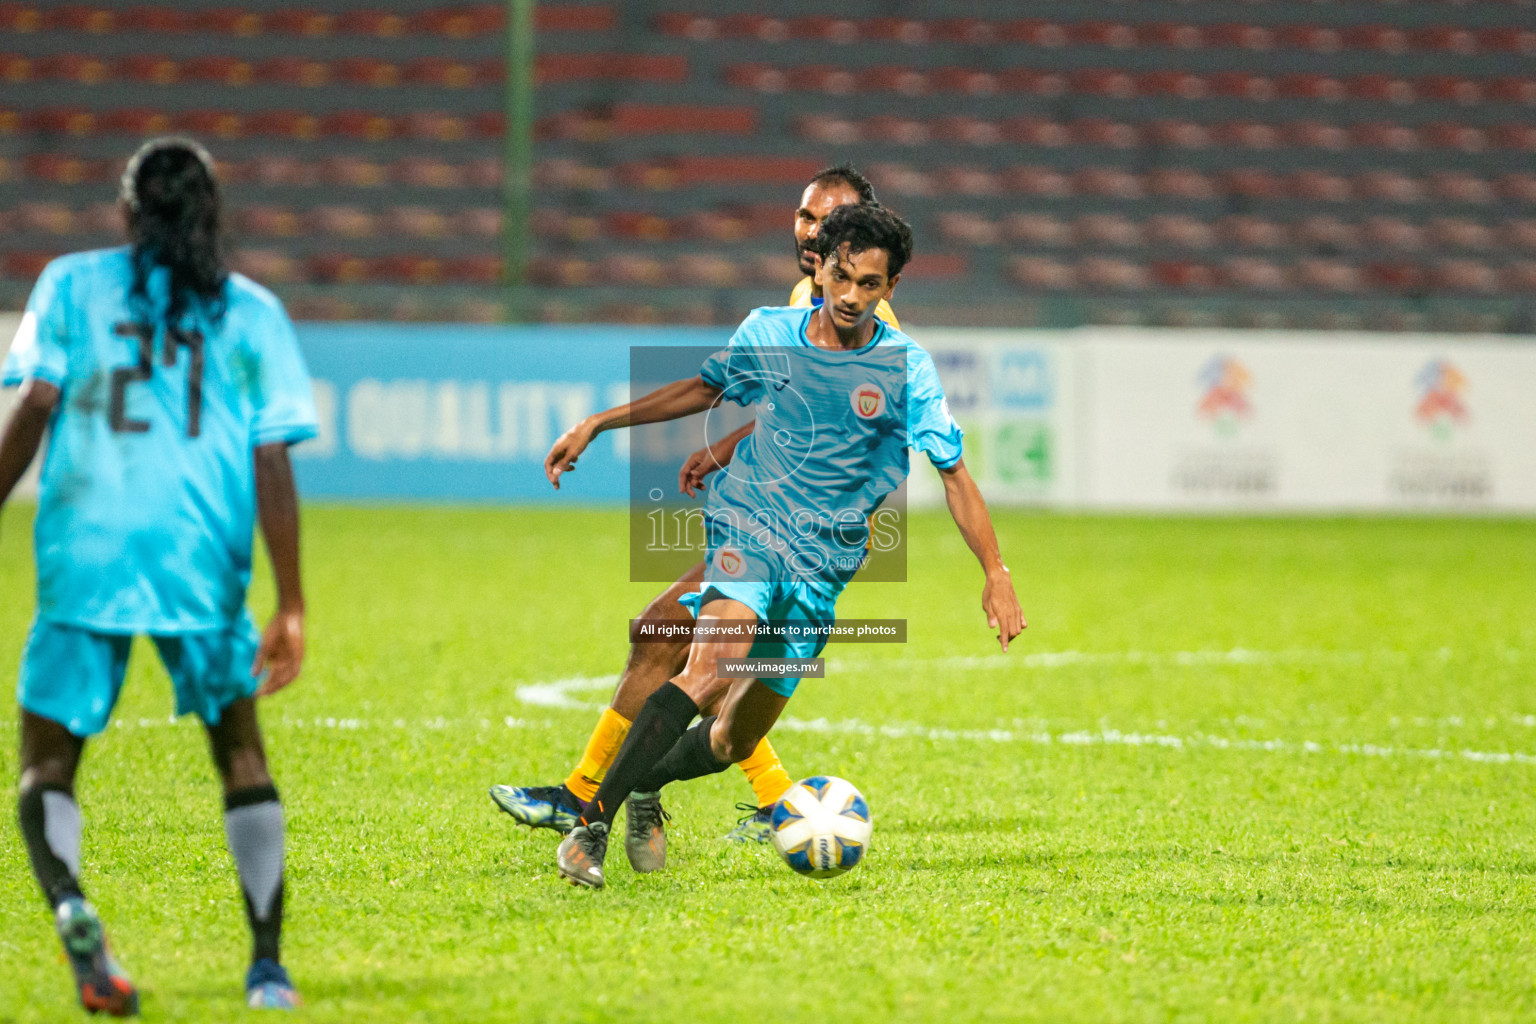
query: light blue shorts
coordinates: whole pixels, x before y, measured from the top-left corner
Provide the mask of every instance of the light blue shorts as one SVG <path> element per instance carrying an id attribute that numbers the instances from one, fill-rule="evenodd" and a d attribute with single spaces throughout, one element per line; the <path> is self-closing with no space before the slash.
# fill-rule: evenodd
<path id="1" fill-rule="evenodd" d="M 77 737 L 89 737 L 105 731 L 122 687 L 133 636 L 102 633 L 37 618 L 31 628 L 23 657 L 17 691 L 18 702 L 24 710 L 61 724 Z M 208 725 L 218 725 L 224 709 L 236 701 L 253 695 L 260 682 L 249 673 L 259 645 L 259 633 L 247 612 L 234 625 L 222 631 L 151 637 L 175 688 L 177 714 L 195 713 Z"/>
<path id="2" fill-rule="evenodd" d="M 796 626 L 831 627 L 835 621 L 835 599 L 804 583 L 783 581 L 729 580 L 705 581 L 699 591 L 681 596 L 678 601 L 697 617 L 701 608 L 716 597 L 739 601 L 752 609 L 760 621 L 771 623 L 791 623 Z M 761 638 L 755 641 L 748 655 L 752 658 L 813 658 L 819 655 L 827 641 L 827 633 L 817 631 L 813 639 Z M 787 699 L 793 695 L 800 681 L 800 677 L 780 678 L 760 678 L 764 686 Z"/>

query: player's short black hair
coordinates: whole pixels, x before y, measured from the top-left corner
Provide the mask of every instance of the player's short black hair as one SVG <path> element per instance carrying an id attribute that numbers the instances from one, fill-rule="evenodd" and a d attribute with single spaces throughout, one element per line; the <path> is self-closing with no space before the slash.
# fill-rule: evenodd
<path id="1" fill-rule="evenodd" d="M 225 286 L 228 276 L 223 254 L 221 198 L 212 158 L 198 142 L 186 137 L 161 137 L 145 143 L 129 160 L 120 182 L 120 200 L 126 213 L 133 260 L 133 277 L 129 301 L 149 313 L 148 277 L 155 266 L 166 267 L 170 276 L 169 303 L 163 314 L 166 325 L 175 326 L 189 309 L 198 305 L 216 322 L 227 309 Z"/>
<path id="2" fill-rule="evenodd" d="M 910 260 L 913 250 L 913 235 L 909 225 L 890 210 L 875 203 L 837 206 L 823 221 L 814 243 L 816 251 L 825 260 L 833 256 L 845 242 L 851 254 L 882 248 L 888 254 L 888 276 L 894 278 Z"/>
<path id="3" fill-rule="evenodd" d="M 852 188 L 857 194 L 861 204 L 879 204 L 871 182 L 849 162 L 844 162 L 821 170 L 812 178 L 810 184 L 825 184 L 833 182 L 840 182 Z"/>

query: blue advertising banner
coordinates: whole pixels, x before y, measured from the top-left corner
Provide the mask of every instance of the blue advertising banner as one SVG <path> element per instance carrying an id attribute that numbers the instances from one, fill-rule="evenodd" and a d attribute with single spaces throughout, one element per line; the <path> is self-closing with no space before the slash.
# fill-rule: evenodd
<path id="1" fill-rule="evenodd" d="M 321 436 L 295 450 L 300 487 L 306 496 L 318 498 L 549 501 L 557 496 L 543 475 L 542 462 L 555 438 L 589 413 L 630 400 L 631 347 L 665 345 L 722 347 L 730 338 L 729 328 L 538 327 L 303 323 L 296 328 L 314 380 L 321 421 Z M 615 431 L 598 438 L 575 471 L 562 478 L 562 499 L 619 503 L 629 495 L 628 431 Z"/>

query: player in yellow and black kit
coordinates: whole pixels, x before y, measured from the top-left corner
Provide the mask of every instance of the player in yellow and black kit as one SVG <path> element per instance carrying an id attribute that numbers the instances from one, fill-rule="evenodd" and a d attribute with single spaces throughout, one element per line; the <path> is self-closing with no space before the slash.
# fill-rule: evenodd
<path id="1" fill-rule="evenodd" d="M 499 807 L 523 824 L 567 834 L 574 826 L 584 803 L 591 800 L 629 732 L 632 721 L 650 695 L 685 668 L 690 637 L 686 630 L 681 640 L 633 644 L 610 706 L 603 711 L 577 765 L 562 785 L 533 787 L 493 786 L 490 794 Z M 819 258 L 811 247 L 826 216 L 841 205 L 878 204 L 870 182 L 846 162 L 817 173 L 804 190 L 794 216 L 795 253 L 804 278 L 792 290 L 789 306 L 814 307 L 822 302 L 814 281 Z M 768 812 L 793 782 L 766 737 L 740 765 L 753 788 L 756 802 L 737 806 L 749 813 L 725 838 L 739 842 L 768 842 Z M 636 793 L 629 798 L 626 849 L 637 872 L 658 870 L 665 859 L 664 831 L 660 828 L 663 813 L 658 795 Z M 678 477 L 682 491 L 692 497 L 709 473 L 729 463 L 738 443 L 753 430 L 751 423 L 688 458 Z M 639 618 L 643 623 L 692 622 L 692 614 L 678 602 L 683 595 L 697 591 L 705 571 L 701 561 L 649 603 Z M 897 329 L 899 324 L 887 301 L 881 300 L 875 315 Z"/>

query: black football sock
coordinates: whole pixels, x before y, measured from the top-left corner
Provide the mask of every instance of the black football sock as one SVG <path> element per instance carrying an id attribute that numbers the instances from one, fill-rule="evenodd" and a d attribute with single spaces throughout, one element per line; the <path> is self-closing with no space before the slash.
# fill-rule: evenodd
<path id="1" fill-rule="evenodd" d="M 35 876 L 50 906 L 56 908 L 64 899 L 83 896 L 77 877 L 79 872 L 82 824 L 80 812 L 69 787 L 46 783 L 27 787 L 19 795 L 19 822 Z"/>
<path id="2" fill-rule="evenodd" d="M 253 961 L 263 959 L 279 960 L 283 909 L 284 843 L 284 813 L 275 787 L 269 784 L 235 791 L 225 795 L 225 828 L 228 845 L 236 863 L 253 939 Z"/>
<path id="3" fill-rule="evenodd" d="M 649 697 L 636 717 L 615 760 L 591 801 L 586 804 L 581 819 L 585 825 L 600 821 L 611 826 L 620 806 L 679 739 L 700 709 L 685 692 L 669 680 Z"/>
<path id="4" fill-rule="evenodd" d="M 712 750 L 710 734 L 718 716 L 710 716 L 703 719 L 686 732 L 661 759 L 656 766 L 636 787 L 636 791 L 646 793 L 658 792 L 662 787 L 672 782 L 684 781 L 725 771 L 733 762 L 717 760 Z"/>

